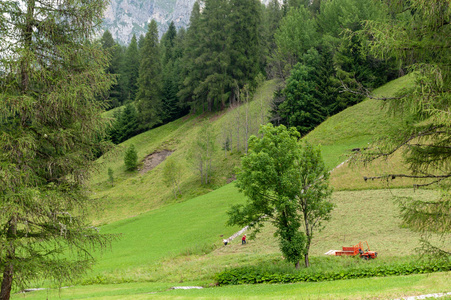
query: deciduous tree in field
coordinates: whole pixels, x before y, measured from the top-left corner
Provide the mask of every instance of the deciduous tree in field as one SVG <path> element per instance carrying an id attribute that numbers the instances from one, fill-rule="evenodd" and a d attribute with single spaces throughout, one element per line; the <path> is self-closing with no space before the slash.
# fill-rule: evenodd
<path id="1" fill-rule="evenodd" d="M 109 237 L 100 234 L 86 221 L 85 214 L 88 203 L 86 184 L 95 164 L 96 153 L 107 150 L 109 144 L 102 142 L 106 127 L 105 120 L 100 116 L 106 102 L 98 100 L 107 93 L 115 78 L 105 73 L 109 62 L 100 44 L 91 40 L 101 21 L 106 2 L 102 0 L 83 1 L 79 0 L 27 0 L 19 1 L 0 1 L 0 215 L 0 241 L 1 299 L 9 299 L 12 288 L 23 286 L 33 279 L 46 278 L 62 282 L 81 274 L 90 266 L 93 260 L 89 250 L 108 243 Z"/>
<path id="2" fill-rule="evenodd" d="M 269 124 L 261 127 L 260 131 L 261 137 L 251 136 L 249 143 L 249 152 L 242 159 L 241 167 L 237 174 L 237 186 L 248 198 L 248 204 L 233 206 L 229 213 L 229 225 L 249 225 L 257 233 L 263 222 L 269 219 L 276 226 L 281 250 L 284 256 L 298 268 L 300 260 L 304 258 L 306 267 L 310 266 L 308 255 L 314 232 L 322 228 L 322 222 L 329 219 L 334 205 L 328 201 L 331 194 L 331 190 L 328 184 L 329 174 L 325 167 L 318 149 L 308 144 L 302 144 L 298 143 L 299 133 L 293 128 L 288 129 L 282 125 L 278 127 Z"/>

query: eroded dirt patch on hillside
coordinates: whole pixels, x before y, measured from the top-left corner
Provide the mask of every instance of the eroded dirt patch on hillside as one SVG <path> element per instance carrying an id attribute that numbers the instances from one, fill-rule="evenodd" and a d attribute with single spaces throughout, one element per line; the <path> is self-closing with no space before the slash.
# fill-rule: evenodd
<path id="1" fill-rule="evenodd" d="M 142 167 L 139 171 L 141 174 L 146 173 L 151 170 L 157 166 L 162 162 L 170 155 L 175 151 L 166 150 L 162 150 L 162 151 L 155 152 L 145 157 L 142 163 Z"/>

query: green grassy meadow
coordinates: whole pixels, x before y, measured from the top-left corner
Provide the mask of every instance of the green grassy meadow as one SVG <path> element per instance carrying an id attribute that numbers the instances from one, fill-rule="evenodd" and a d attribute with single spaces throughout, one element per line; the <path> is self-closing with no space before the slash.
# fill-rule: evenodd
<path id="1" fill-rule="evenodd" d="M 409 296 L 428 294 L 432 291 L 439 293 L 447 293 L 451 284 L 451 273 L 447 273 L 437 273 L 422 275 L 357 279 L 312 283 L 282 284 L 270 284 L 215 287 L 197 290 L 175 290 L 171 289 L 174 285 L 162 283 L 154 283 L 150 282 L 142 283 L 111 284 L 90 286 L 77 286 L 59 290 L 42 291 L 26 294 L 16 295 L 14 299 L 93 299 L 263 299 L 391 299 Z M 450 299 L 448 297 L 438 299 Z M 180 286 L 185 284 L 177 284 Z"/>
<path id="2" fill-rule="evenodd" d="M 344 280 L 331 282 L 214 287 L 214 275 L 224 269 L 245 266 L 294 269 L 281 258 L 274 227 L 269 222 L 260 234 L 243 246 L 238 237 L 225 247 L 221 242 L 241 228 L 226 226 L 227 212 L 231 205 L 246 201 L 233 184 L 234 167 L 239 164 L 240 153 L 234 149 L 227 152 L 221 149 L 225 130 L 233 130 L 236 120 L 245 113 L 245 105 L 217 114 L 190 115 L 137 136 L 123 143 L 113 153 L 99 159 L 99 172 L 94 175 L 91 185 L 94 208 L 90 215 L 94 225 L 99 226 L 102 233 L 111 233 L 121 235 L 111 248 L 96 254 L 98 262 L 89 273 L 68 288 L 13 295 L 14 299 L 232 299 L 382 299 L 450 291 L 451 273 Z M 417 199 L 430 200 L 437 196 L 433 191 L 407 189 L 411 182 L 391 182 L 397 189 L 387 189 L 387 182 L 364 182 L 363 176 L 382 173 L 386 170 L 403 170 L 400 155 L 391 163 L 378 162 L 365 168 L 346 164 L 332 171 L 331 184 L 335 190 L 331 200 L 337 205 L 327 226 L 314 237 L 311 249 L 312 272 L 367 263 L 360 260 L 323 255 L 329 250 L 353 245 L 361 241 L 368 241 L 371 249 L 379 253 L 378 259 L 368 263 L 387 264 L 403 260 L 417 260 L 419 235 L 402 227 L 397 206 L 392 199 L 396 196 L 410 196 Z M 330 170 L 347 160 L 353 148 L 364 147 L 378 134 L 382 134 L 397 122 L 386 115 L 378 100 L 367 100 L 330 118 L 305 137 L 309 142 L 322 145 L 324 159 Z M 123 150 L 134 143 L 140 160 L 157 151 L 164 150 L 174 151 L 171 156 L 183 169 L 182 197 L 174 199 L 170 189 L 164 185 L 161 177 L 164 162 L 149 172 L 126 173 L 123 161 Z M 203 122 L 210 122 L 217 138 L 217 147 L 214 160 L 214 181 L 208 186 L 200 185 L 196 171 L 190 158 L 190 146 Z M 270 80 L 258 89 L 247 110 L 256 122 L 250 124 L 251 132 L 256 134 L 259 120 L 266 118 L 272 95 L 278 83 Z M 389 96 L 410 83 L 409 77 L 402 77 L 375 91 L 377 95 Z M 200 290 L 170 290 L 171 286 L 200 285 L 208 288 Z M 108 183 L 107 168 L 114 169 L 115 185 Z M 451 249 L 450 241 L 433 238 Z M 245 138 L 242 134 L 240 140 L 242 146 Z M 44 282 L 40 286 L 50 286 Z"/>

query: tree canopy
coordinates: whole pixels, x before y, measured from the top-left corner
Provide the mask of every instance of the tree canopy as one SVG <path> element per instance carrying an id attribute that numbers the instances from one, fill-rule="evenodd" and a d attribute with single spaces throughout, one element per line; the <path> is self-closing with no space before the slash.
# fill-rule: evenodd
<path id="1" fill-rule="evenodd" d="M 275 127 L 271 124 L 261 126 L 259 133 L 262 137 L 251 136 L 249 140 L 249 153 L 242 158 L 241 167 L 238 171 L 236 185 L 248 198 L 247 204 L 234 206 L 228 211 L 229 217 L 228 225 L 249 225 L 257 233 L 264 222 L 268 219 L 277 227 L 276 233 L 279 237 L 280 248 L 285 257 L 299 268 L 299 262 L 303 257 L 307 268 L 309 264 L 308 253 L 314 231 L 322 228 L 322 222 L 329 219 L 334 205 L 327 200 L 331 194 L 331 190 L 328 185 L 329 174 L 325 167 L 319 150 L 311 145 L 297 142 L 300 135 L 295 128 L 288 129 L 282 125 Z"/>

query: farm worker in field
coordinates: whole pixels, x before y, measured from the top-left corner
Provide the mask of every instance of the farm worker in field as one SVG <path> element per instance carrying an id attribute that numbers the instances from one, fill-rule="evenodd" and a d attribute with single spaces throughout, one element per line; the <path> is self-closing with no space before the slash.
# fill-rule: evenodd
<path id="1" fill-rule="evenodd" d="M 223 239 L 223 242 L 225 246 L 228 244 L 228 240 L 227 239 Z"/>
<path id="2" fill-rule="evenodd" d="M 246 235 L 243 235 L 242 240 L 242 245 L 245 244 L 246 244 Z"/>

